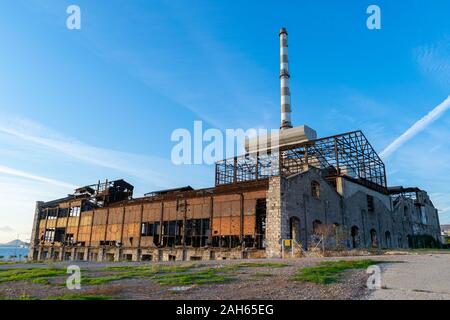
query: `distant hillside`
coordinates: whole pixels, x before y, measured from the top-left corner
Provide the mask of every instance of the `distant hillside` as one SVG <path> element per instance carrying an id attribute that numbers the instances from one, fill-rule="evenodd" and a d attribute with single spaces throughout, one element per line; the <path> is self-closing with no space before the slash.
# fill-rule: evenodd
<path id="1" fill-rule="evenodd" d="M 0 247 L 14 247 L 25 246 L 29 246 L 29 243 L 24 242 L 18 239 L 14 240 L 13 240 L 4 244 L 0 244 Z"/>

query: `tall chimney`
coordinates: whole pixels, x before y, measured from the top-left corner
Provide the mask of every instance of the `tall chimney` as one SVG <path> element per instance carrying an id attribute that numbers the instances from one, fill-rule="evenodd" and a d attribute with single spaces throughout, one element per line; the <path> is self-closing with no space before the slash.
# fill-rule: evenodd
<path id="1" fill-rule="evenodd" d="M 291 99 L 289 81 L 290 76 L 289 72 L 288 61 L 288 36 L 287 32 L 285 28 L 281 28 L 279 33 L 280 41 L 280 72 L 281 94 L 281 129 L 285 129 L 292 128 L 291 119 Z"/>

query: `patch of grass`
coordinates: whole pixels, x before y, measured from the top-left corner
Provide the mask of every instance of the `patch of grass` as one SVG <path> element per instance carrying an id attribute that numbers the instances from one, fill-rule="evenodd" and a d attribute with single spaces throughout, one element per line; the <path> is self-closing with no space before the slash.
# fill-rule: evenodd
<path id="1" fill-rule="evenodd" d="M 176 273 L 174 274 L 184 273 L 189 271 L 196 266 L 192 265 L 186 265 L 166 266 L 162 266 L 154 265 L 152 266 L 120 266 L 108 267 L 100 269 L 104 271 L 115 272 L 114 274 L 110 274 L 103 276 L 83 276 L 81 283 L 85 285 L 96 285 L 105 284 L 110 282 L 124 279 L 143 278 L 148 278 L 152 279 L 161 274 Z"/>
<path id="2" fill-rule="evenodd" d="M 158 275 L 155 278 L 156 281 L 161 284 L 181 286 L 184 285 L 192 285 L 196 284 L 199 285 L 203 284 L 220 283 L 228 282 L 232 279 L 226 275 L 222 273 L 217 269 L 209 269 L 195 272 L 183 273 L 170 273 Z"/>
<path id="3" fill-rule="evenodd" d="M 113 275 L 101 277 L 96 277 L 82 276 L 81 280 L 81 284 L 84 285 L 98 285 L 105 284 L 110 282 L 129 278 L 132 277 L 125 274 L 123 275 Z"/>
<path id="4" fill-rule="evenodd" d="M 45 284 L 50 284 L 50 282 L 48 278 L 37 278 L 30 281 L 34 284 L 42 284 L 47 285 Z"/>
<path id="5" fill-rule="evenodd" d="M 62 275 L 66 273 L 66 269 L 46 268 L 14 268 L 10 269 L 0 270 L 0 283 L 6 282 L 21 281 L 30 281 L 34 283 L 43 283 L 47 278 L 54 277 Z"/>
<path id="6" fill-rule="evenodd" d="M 295 281 L 311 282 L 318 284 L 329 284 L 334 283 L 338 281 L 343 272 L 353 269 L 365 269 L 372 265 L 386 262 L 382 261 L 376 261 L 368 259 L 366 260 L 352 260 L 348 261 L 344 260 L 334 261 L 326 261 L 322 262 L 317 266 L 300 269 L 298 273 L 292 278 Z"/>
<path id="7" fill-rule="evenodd" d="M 81 295 L 75 294 L 68 294 L 60 296 L 47 297 L 46 300 L 109 300 L 113 298 L 111 296 L 103 295 L 94 295 L 84 294 L 86 295 L 80 294 Z"/>
<path id="8" fill-rule="evenodd" d="M 288 264 L 280 263 L 264 263 L 248 262 L 244 262 L 246 263 L 242 263 L 238 264 L 238 267 L 257 268 L 263 267 L 272 268 L 277 268 L 289 266 Z"/>

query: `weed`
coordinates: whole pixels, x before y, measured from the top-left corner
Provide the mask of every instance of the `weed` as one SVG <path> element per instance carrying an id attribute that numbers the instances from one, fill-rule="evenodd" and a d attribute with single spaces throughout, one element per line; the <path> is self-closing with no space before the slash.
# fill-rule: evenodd
<path id="1" fill-rule="evenodd" d="M 202 284 L 217 283 L 222 283 L 227 282 L 232 279 L 217 270 L 211 269 L 204 270 L 195 272 L 183 273 L 174 273 L 158 275 L 155 278 L 156 281 L 161 284 L 182 286 L 183 285 L 192 285 L 196 284 L 198 285 Z"/>
<path id="2" fill-rule="evenodd" d="M 4 282 L 23 281 L 31 281 L 35 283 L 42 283 L 46 278 L 58 276 L 66 273 L 66 270 L 62 269 L 34 268 L 14 268 L 12 269 L 7 269 L 0 271 L 0 283 Z"/>
<path id="3" fill-rule="evenodd" d="M 292 278 L 295 281 L 311 282 L 318 284 L 329 284 L 337 282 L 344 271 L 354 269 L 365 269 L 372 265 L 382 263 L 386 263 L 382 261 L 366 260 L 352 260 L 348 261 L 344 260 L 340 260 L 338 261 L 326 261 L 322 262 L 317 266 L 300 269 L 298 273 Z"/>

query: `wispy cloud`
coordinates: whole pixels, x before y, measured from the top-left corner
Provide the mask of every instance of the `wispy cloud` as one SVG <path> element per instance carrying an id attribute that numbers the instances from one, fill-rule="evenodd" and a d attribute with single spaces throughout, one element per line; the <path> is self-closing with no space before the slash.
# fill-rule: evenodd
<path id="1" fill-rule="evenodd" d="M 400 136 L 396 139 L 387 147 L 381 152 L 380 156 L 384 159 L 388 158 L 388 157 L 405 143 L 427 127 L 445 113 L 450 107 L 450 96 L 431 111 L 425 116 L 419 120 L 412 126 Z"/>
<path id="2" fill-rule="evenodd" d="M 450 36 L 447 36 L 441 41 L 431 45 L 426 45 L 419 47 L 415 50 L 414 49 L 415 58 L 422 72 L 432 77 L 441 85 L 447 90 L 450 86 Z"/>
<path id="3" fill-rule="evenodd" d="M 6 166 L 0 165 L 0 173 L 14 176 L 33 180 L 48 183 L 53 185 L 72 189 L 76 188 L 74 185 L 61 181 L 48 178 L 30 173 L 19 170 L 12 168 Z"/>
<path id="4" fill-rule="evenodd" d="M 38 145 L 43 146 L 55 152 L 90 165 L 98 166 L 120 172 L 138 179 L 149 184 L 153 187 L 170 187 L 184 180 L 174 173 L 188 168 L 175 165 L 168 159 L 101 148 L 80 142 L 76 140 L 65 137 L 38 123 L 25 119 L 10 119 L 7 121 L 0 121 L 0 132 L 23 140 Z M 54 180 L 6 167 L 1 167 L 3 173 L 6 173 L 27 178 L 65 186 L 73 186 L 66 183 Z M 199 168 L 190 168 L 194 171 L 200 174 Z M 182 177 L 188 177 L 194 173 L 190 172 Z"/>

